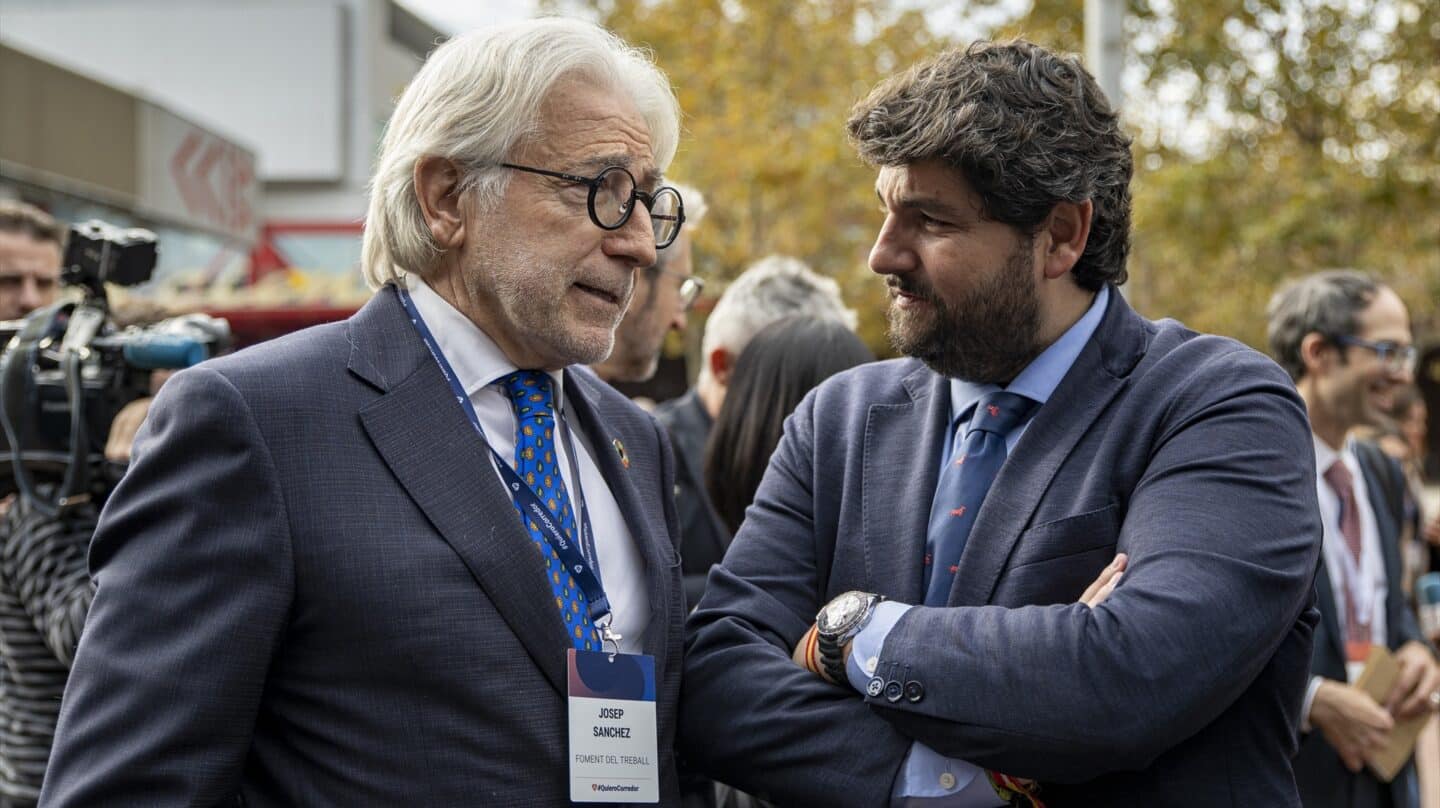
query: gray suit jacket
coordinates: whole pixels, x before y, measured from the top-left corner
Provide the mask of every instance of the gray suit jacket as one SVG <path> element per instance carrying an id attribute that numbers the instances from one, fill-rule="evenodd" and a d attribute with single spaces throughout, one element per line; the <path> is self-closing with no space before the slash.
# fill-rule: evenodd
<path id="1" fill-rule="evenodd" d="M 67 689 L 41 804 L 52 806 L 203 806 L 241 802 L 254 806 L 529 806 L 568 802 L 565 652 L 571 646 L 541 568 L 542 562 L 476 435 L 391 289 L 385 288 L 349 321 L 307 330 L 179 374 L 164 386 L 137 441 L 134 464 L 107 505 L 90 552 L 98 588 Z M 662 799 L 679 801 L 671 750 L 680 672 L 682 596 L 671 491 L 674 461 L 656 423 L 586 370 L 570 368 L 565 387 L 578 428 L 585 432 L 645 560 L 652 615 L 644 650 L 656 656 Z M 617 437 L 627 446 L 628 469 L 607 448 Z"/>
<path id="2" fill-rule="evenodd" d="M 948 382 L 912 359 L 862 366 L 822 384 L 794 413 L 745 522 L 687 626 L 686 684 L 682 700 L 681 753 L 706 774 L 784 803 L 883 806 L 912 740 L 985 767 L 1042 781 L 1048 806 L 1298 806 L 1291 764 L 1314 627 L 1313 582 L 1321 545 L 1309 430 L 1302 404 L 1285 374 L 1265 357 L 1230 340 L 1194 334 L 1172 321 L 1146 322 L 1113 293 L 1101 326 L 1013 450 L 977 516 L 946 608 L 913 608 L 891 631 L 876 670 L 885 678 L 920 684 L 920 699 L 893 703 L 830 685 L 793 665 L 788 656 L 821 605 L 843 591 L 859 588 L 910 604 L 922 602 L 926 526 L 949 415 Z M 1118 550 L 1130 554 L 1130 567 L 1110 601 L 1093 611 L 1075 601 Z"/>

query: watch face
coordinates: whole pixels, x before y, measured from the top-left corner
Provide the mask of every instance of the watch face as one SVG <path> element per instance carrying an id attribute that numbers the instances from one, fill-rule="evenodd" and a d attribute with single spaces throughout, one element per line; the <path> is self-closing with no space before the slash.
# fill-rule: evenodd
<path id="1" fill-rule="evenodd" d="M 851 591 L 843 594 L 834 600 L 823 609 L 817 622 L 819 630 L 831 633 L 843 630 L 858 619 L 865 609 L 867 598 L 863 593 Z"/>

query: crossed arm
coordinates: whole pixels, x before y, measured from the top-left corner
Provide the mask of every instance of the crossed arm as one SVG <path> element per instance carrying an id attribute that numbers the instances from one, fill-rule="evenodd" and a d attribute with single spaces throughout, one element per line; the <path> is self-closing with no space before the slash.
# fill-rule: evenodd
<path id="1" fill-rule="evenodd" d="M 838 541 L 835 508 L 816 493 L 841 490 L 833 469 L 815 463 L 815 441 L 833 439 L 825 425 L 817 429 L 812 399 L 797 410 L 736 541 L 690 622 L 682 739 L 711 774 L 753 791 L 809 796 L 828 773 L 805 771 L 793 748 L 846 748 L 848 770 L 837 774 L 837 804 L 882 804 L 911 741 L 993 770 L 1060 782 L 1079 782 L 1110 771 L 1139 769 L 1209 723 L 1250 686 L 1292 630 L 1311 597 L 1320 539 L 1308 425 L 1299 401 L 1274 367 L 1236 361 L 1224 385 L 1196 374 L 1201 383 L 1169 392 L 1175 399 L 1165 427 L 1153 440 L 1148 464 L 1130 490 L 1117 547 L 1130 556 L 1123 583 L 1099 603 L 1020 607 L 911 608 L 890 633 L 879 664 L 896 664 L 932 684 L 923 703 L 865 703 L 796 666 L 793 656 L 823 602 Z M 872 794 L 861 781 L 866 772 L 882 781 Z M 770 777 L 745 772 L 762 760 Z M 735 728 L 718 744 L 722 723 Z M 964 639 L 937 644 L 937 636 Z"/>

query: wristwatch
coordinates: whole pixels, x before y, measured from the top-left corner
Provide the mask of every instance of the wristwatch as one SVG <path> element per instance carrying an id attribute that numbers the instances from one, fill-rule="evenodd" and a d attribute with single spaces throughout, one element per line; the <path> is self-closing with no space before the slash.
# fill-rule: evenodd
<path id="1" fill-rule="evenodd" d="M 847 680 L 845 660 L 842 655 L 845 647 L 868 623 L 876 605 L 885 599 L 881 595 L 852 590 L 841 594 L 824 606 L 816 616 L 817 642 L 821 665 L 828 676 L 836 683 L 843 683 Z"/>

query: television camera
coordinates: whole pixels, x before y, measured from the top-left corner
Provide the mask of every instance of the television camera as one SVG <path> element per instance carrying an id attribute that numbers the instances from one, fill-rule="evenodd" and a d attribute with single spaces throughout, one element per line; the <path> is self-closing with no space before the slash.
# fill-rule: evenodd
<path id="1" fill-rule="evenodd" d="M 186 368 L 230 347 L 229 323 L 203 314 L 184 315 L 144 327 L 119 328 L 112 319 L 106 283 L 129 287 L 150 280 L 158 255 L 156 237 L 146 229 L 122 229 L 96 220 L 71 227 L 62 264 L 61 283 L 80 292 L 69 300 L 36 310 L 23 320 L 0 322 L 0 343 L 7 345 L 0 357 L 0 424 L 4 424 L 0 448 L 0 497 L 16 492 L 49 515 L 59 515 L 80 503 L 104 500 L 125 467 L 105 461 L 104 450 L 114 416 L 129 403 L 150 393 L 150 377 L 153 370 Z"/>

